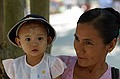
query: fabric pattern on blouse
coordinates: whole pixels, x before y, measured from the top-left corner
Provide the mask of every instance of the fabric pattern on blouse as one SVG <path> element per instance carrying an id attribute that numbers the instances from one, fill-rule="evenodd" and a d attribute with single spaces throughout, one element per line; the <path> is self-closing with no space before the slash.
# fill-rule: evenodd
<path id="1" fill-rule="evenodd" d="M 75 64 L 77 60 L 77 57 L 76 56 L 59 56 L 60 59 L 64 62 L 66 63 L 67 66 L 67 69 L 65 69 L 64 73 L 62 74 L 62 79 L 73 79 L 73 71 L 74 71 Z M 102 75 L 100 79 L 113 79 L 111 78 L 111 67 L 109 65 L 107 71 Z M 120 77 L 120 76 L 119 76 Z M 119 79 L 120 79 L 120 78 Z"/>
<path id="2" fill-rule="evenodd" d="M 31 65 L 27 64 L 26 59 L 26 55 L 20 57 L 15 59 L 7 59 L 2 61 L 6 72 L 7 74 L 10 78 L 11 79 L 51 79 L 55 78 L 63 73 L 65 68 L 66 68 L 65 62 L 64 64 L 59 58 L 52 56 L 48 54 L 44 54 L 43 58 L 42 59 L 38 64 L 34 66 L 29 66 Z"/>

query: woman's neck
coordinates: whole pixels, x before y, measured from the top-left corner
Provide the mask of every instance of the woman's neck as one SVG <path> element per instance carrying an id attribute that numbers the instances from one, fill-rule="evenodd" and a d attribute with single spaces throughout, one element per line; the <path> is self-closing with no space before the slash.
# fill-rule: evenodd
<path id="1" fill-rule="evenodd" d="M 92 66 L 86 67 L 81 67 L 76 61 L 75 69 L 74 70 L 74 79 L 79 79 L 79 78 L 84 79 L 98 79 L 105 73 L 108 68 L 107 62 L 106 64 L 105 62 L 97 64 Z M 75 76 L 76 73 L 78 75 Z M 75 78 L 75 77 L 76 77 L 77 78 Z"/>

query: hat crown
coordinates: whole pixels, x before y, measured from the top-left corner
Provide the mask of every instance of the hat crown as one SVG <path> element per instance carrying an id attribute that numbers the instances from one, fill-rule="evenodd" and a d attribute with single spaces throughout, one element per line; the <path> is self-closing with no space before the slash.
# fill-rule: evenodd
<path id="1" fill-rule="evenodd" d="M 40 18 L 46 20 L 44 21 L 48 21 L 42 16 L 33 14 L 29 14 L 27 15 L 20 20 L 23 20 L 29 18 Z"/>

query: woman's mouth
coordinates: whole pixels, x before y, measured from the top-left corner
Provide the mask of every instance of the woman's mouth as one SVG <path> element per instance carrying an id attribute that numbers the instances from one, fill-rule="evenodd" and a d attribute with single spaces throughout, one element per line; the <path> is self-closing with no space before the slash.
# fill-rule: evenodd
<path id="1" fill-rule="evenodd" d="M 80 57 L 77 58 L 80 59 L 84 59 L 86 58 Z"/>

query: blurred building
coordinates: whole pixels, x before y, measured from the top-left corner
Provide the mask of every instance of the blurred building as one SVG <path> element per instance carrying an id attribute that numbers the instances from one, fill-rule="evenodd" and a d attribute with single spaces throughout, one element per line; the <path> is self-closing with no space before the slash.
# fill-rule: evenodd
<path id="1" fill-rule="evenodd" d="M 101 8 L 110 7 L 114 6 L 113 5 L 113 0 L 98 0 L 98 3 Z"/>
<path id="2" fill-rule="evenodd" d="M 113 0 L 113 8 L 118 11 L 120 12 L 120 0 Z"/>
<path id="3" fill-rule="evenodd" d="M 89 10 L 91 6 L 91 2 L 95 0 L 50 0 L 50 12 L 51 14 L 58 13 L 65 11 L 66 9 L 70 9 L 75 6 L 80 6 L 78 7 L 82 8 L 86 10 Z"/>

